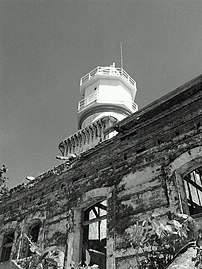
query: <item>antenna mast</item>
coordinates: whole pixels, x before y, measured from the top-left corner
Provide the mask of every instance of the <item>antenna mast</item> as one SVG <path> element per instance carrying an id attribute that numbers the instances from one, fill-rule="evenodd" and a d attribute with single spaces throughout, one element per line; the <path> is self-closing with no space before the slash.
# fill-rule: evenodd
<path id="1" fill-rule="evenodd" d="M 120 41 L 120 47 L 121 61 L 121 67 L 123 70 L 123 54 L 122 47 L 122 43 Z"/>

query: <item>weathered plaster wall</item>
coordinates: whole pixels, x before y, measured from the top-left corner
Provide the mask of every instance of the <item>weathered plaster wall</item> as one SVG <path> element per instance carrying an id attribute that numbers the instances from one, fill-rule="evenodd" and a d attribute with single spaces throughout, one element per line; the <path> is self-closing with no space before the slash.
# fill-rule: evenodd
<path id="1" fill-rule="evenodd" d="M 127 239 L 126 232 L 137 220 L 142 221 L 151 214 L 162 215 L 170 209 L 179 212 L 186 211 L 186 204 L 185 197 L 179 195 L 179 191 L 183 191 L 183 187 L 179 188 L 180 179 L 176 180 L 174 165 L 183 162 L 185 154 L 191 156 L 190 161 L 195 162 L 194 149 L 202 146 L 202 103 L 201 76 L 190 83 L 181 87 L 173 96 L 155 103 L 152 107 L 139 112 L 121 123 L 115 128 L 120 132 L 117 136 L 84 153 L 69 164 L 64 165 L 59 172 L 51 171 L 40 178 L 36 184 L 31 184 L 17 188 L 0 203 L 0 214 L 1 236 L 4 230 L 11 227 L 16 230 L 15 240 L 12 251 L 12 258 L 19 258 L 21 254 L 22 234 L 30 220 L 41 219 L 43 224 L 40 236 L 40 243 L 42 247 L 57 245 L 64 251 L 66 269 L 68 267 L 72 259 L 80 259 L 73 249 L 79 249 L 79 242 L 75 242 L 74 237 L 79 238 L 78 214 L 86 204 L 94 203 L 97 199 L 108 197 L 108 217 L 107 221 L 108 237 L 107 246 L 108 268 L 129 269 L 131 265 L 136 263 L 135 251 L 131 247 Z M 107 191 L 98 191 L 103 190 L 107 187 Z M 202 156 L 199 151 L 198 155 Z"/>

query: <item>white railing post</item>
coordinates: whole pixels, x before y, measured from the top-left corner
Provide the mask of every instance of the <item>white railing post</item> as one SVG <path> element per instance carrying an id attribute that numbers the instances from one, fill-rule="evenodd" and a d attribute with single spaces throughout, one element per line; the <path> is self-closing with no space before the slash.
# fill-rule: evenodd
<path id="1" fill-rule="evenodd" d="M 114 75 L 122 77 L 124 79 L 129 83 L 134 86 L 135 86 L 135 82 L 124 69 L 120 68 L 116 68 L 112 69 L 111 67 L 101 67 L 99 66 L 97 67 L 87 74 L 80 79 L 80 86 L 81 86 L 86 82 L 90 80 L 92 78 L 97 75 Z"/>

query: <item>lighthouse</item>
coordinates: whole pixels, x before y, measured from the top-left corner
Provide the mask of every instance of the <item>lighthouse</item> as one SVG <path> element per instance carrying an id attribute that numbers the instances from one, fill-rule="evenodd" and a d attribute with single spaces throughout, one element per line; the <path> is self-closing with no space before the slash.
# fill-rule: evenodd
<path id="1" fill-rule="evenodd" d="M 137 89 L 135 80 L 128 75 L 124 69 L 115 67 L 115 62 L 112 65 L 104 67 L 99 66 L 81 78 L 80 83 L 80 94 L 82 99 L 79 101 L 78 108 L 78 128 L 80 129 L 84 128 L 89 125 L 93 122 L 103 117 L 108 116 L 112 116 L 118 120 L 121 120 L 131 114 L 137 111 L 138 107 L 134 101 L 136 94 Z"/>
<path id="2" fill-rule="evenodd" d="M 106 132 L 112 125 L 130 115 L 138 110 L 138 105 L 134 102 L 137 90 L 136 83 L 134 79 L 122 68 L 117 68 L 114 63 L 109 66 L 98 66 L 80 79 L 80 100 L 78 104 L 78 130 L 76 133 L 65 139 L 59 144 L 59 150 L 61 151 L 62 155 L 67 157 L 73 154 L 78 155 L 115 135 L 115 130 L 110 134 Z"/>

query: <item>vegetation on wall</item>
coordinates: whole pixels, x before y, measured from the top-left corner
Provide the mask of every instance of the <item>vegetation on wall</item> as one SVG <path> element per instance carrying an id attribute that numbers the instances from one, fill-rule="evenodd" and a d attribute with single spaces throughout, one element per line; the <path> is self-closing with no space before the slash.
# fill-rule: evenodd
<path id="1" fill-rule="evenodd" d="M 196 248 L 196 255 L 192 259 L 195 265 L 195 268 L 200 269 L 202 268 L 202 230 L 198 229 L 198 226 L 192 217 L 185 214 L 177 214 L 169 211 L 162 216 L 151 216 L 142 222 L 137 222 L 132 226 L 126 230 L 126 236 L 131 246 L 136 251 L 136 258 L 139 269 L 164 269 L 168 267 L 178 255 L 181 252 L 191 246 Z M 28 259 L 19 260 L 18 263 L 25 268 L 33 269 L 37 268 L 44 269 L 49 268 L 62 269 L 63 263 L 61 259 L 64 259 L 64 255 L 60 255 L 61 251 L 56 247 L 49 247 L 43 250 L 39 248 L 30 241 L 31 252 L 33 252 L 32 257 L 28 257 Z M 91 269 L 95 268 L 99 269 L 99 265 L 90 266 L 91 257 L 87 249 L 86 252 L 86 258 L 85 265 L 76 265 L 73 261 L 70 268 L 73 269 Z"/>
<path id="2" fill-rule="evenodd" d="M 139 222 L 135 223 L 132 227 L 128 228 L 126 235 L 130 243 L 132 248 L 136 251 L 136 257 L 139 269 L 165 269 L 171 264 L 178 254 L 190 246 L 197 248 L 197 253 L 195 257 L 192 257 L 192 259 L 195 263 L 195 268 L 202 269 L 202 231 L 198 230 L 198 226 L 192 217 L 185 214 L 176 214 L 169 211 L 164 216 L 158 217 L 154 217 L 152 216 L 140 223 Z M 88 252 L 85 266 L 78 265 L 77 267 L 73 262 L 71 268 L 72 269 L 91 269 L 95 267 L 89 266 L 90 262 L 90 256 Z M 137 268 L 136 266 L 133 268 Z"/>
<path id="3" fill-rule="evenodd" d="M 167 268 L 181 251 L 187 247 L 193 245 L 198 248 L 197 255 L 191 260 L 195 260 L 195 268 L 201 268 L 202 264 L 200 255 L 201 251 L 200 246 L 196 244 L 197 240 L 202 234 L 198 231 L 198 227 L 196 223 L 193 218 L 187 215 L 183 214 L 176 214 L 169 211 L 164 216 L 160 218 L 156 217 L 150 217 L 146 220 L 141 223 L 137 223 L 127 230 L 128 238 L 132 247 L 136 250 L 136 256 L 138 264 L 139 269 L 162 269 Z"/>
<path id="4" fill-rule="evenodd" d="M 3 165 L 0 169 L 0 197 L 6 193 L 8 192 L 8 188 L 6 184 L 6 182 L 8 179 L 6 176 L 6 175 L 8 168 Z"/>

